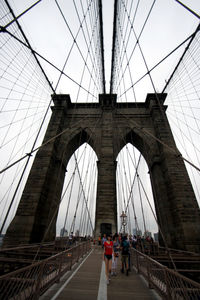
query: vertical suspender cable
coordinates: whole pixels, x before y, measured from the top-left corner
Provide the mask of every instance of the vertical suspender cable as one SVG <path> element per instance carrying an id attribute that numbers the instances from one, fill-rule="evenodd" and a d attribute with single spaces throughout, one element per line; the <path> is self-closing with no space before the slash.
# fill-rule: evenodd
<path id="1" fill-rule="evenodd" d="M 30 155 L 27 160 L 25 165 L 18 183 L 13 196 L 5 217 L 0 230 L 0 234 L 2 234 L 3 230 L 9 214 L 15 198 L 25 172 L 30 160 L 31 156 L 32 155 Z M 24 33 L 18 21 L 17 20 L 15 15 L 7 0 L 5 0 L 6 3 L 14 19 L 16 19 L 16 22 L 20 31 L 22 34 L 26 42 L 29 46 L 32 49 L 29 42 Z M 51 104 L 52 100 L 51 100 L 48 106 L 41 124 L 34 142 L 32 146 L 31 151 L 33 150 L 38 138 L 44 123 L 48 112 Z M 34 52 L 32 52 L 33 55 L 36 60 L 36 61 L 45 77 L 49 85 L 53 92 L 54 94 L 55 92 L 48 78 Z"/>
<path id="2" fill-rule="evenodd" d="M 174 0 L 177 2 L 185 8 L 191 13 L 199 19 L 200 19 L 200 16 L 187 6 L 180 1 L 178 0 Z"/>
<path id="3" fill-rule="evenodd" d="M 16 19 L 16 23 L 21 33 L 29 48 L 29 49 L 33 49 L 32 48 L 30 44 L 29 41 L 26 36 L 21 26 L 16 18 L 16 17 L 10 5 L 9 4 L 8 0 L 5 0 L 6 3 L 14 19 Z M 34 52 L 33 50 L 32 53 L 36 61 L 40 68 L 48 83 L 53 92 L 54 94 L 55 92 L 55 91 L 45 72 L 40 63 L 35 53 Z"/>
<path id="4" fill-rule="evenodd" d="M 142 214 L 144 229 L 145 234 L 147 232 L 145 220 L 144 214 L 144 210 L 142 198 L 140 187 L 139 180 L 139 175 L 137 172 L 137 176 L 138 188 L 139 193 L 141 208 Z"/>
<path id="5" fill-rule="evenodd" d="M 110 94 L 114 93 L 113 92 L 113 79 L 114 75 L 115 61 L 116 44 L 117 34 L 116 35 L 117 31 L 117 21 L 118 5 L 118 0 L 115 0 L 114 5 L 114 12 L 113 29 L 113 34 L 112 49 L 112 53 L 111 66 L 111 70 L 110 87 Z"/>
<path id="6" fill-rule="evenodd" d="M 197 27 L 196 31 L 195 31 L 190 40 L 183 53 L 181 57 L 178 62 L 178 63 L 175 68 L 165 85 L 162 91 L 162 93 L 164 93 L 166 89 L 173 77 L 180 64 L 182 61 L 190 46 L 196 36 L 197 33 L 200 29 L 200 23 Z"/>
<path id="7" fill-rule="evenodd" d="M 103 30 L 103 26 L 102 9 L 102 0 L 100 0 L 98 1 L 99 7 L 99 15 L 100 37 L 101 52 L 101 56 L 102 72 L 102 89 L 104 94 L 106 93 L 105 84 L 105 74 L 104 57 L 104 43 Z"/>
<path id="8" fill-rule="evenodd" d="M 40 2 L 43 0 L 38 0 L 38 1 L 34 3 L 34 4 L 24 11 L 19 15 L 16 17 L 5 26 L 4 28 L 6 28 L 10 26 L 12 24 L 22 16 L 25 14 Z"/>

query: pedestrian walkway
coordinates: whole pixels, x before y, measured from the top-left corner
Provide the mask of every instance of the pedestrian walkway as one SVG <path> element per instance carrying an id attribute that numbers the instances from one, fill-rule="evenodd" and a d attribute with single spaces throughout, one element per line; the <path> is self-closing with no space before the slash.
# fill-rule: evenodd
<path id="1" fill-rule="evenodd" d="M 120 258 L 118 265 L 118 272 L 117 276 L 112 277 L 109 286 L 106 285 L 105 268 L 102 258 L 102 248 L 97 246 L 96 246 L 82 262 L 74 269 L 61 279 L 60 283 L 53 285 L 39 300 L 88 300 L 116 300 L 120 299 L 127 300 L 132 299 L 137 300 L 154 300 L 159 298 L 154 291 L 149 289 L 147 285 L 140 275 L 137 274 L 133 269 L 128 276 L 120 272 Z"/>

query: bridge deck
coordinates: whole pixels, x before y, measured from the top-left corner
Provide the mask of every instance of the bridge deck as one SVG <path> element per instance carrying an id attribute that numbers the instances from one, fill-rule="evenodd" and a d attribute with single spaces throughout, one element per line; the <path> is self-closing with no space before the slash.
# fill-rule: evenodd
<path id="1" fill-rule="evenodd" d="M 133 270 L 129 273 L 129 277 L 120 272 L 120 257 L 118 263 L 118 272 L 117 276 L 111 278 L 110 284 L 106 286 L 105 269 L 104 263 L 102 263 L 102 249 L 96 246 L 88 257 L 86 258 L 70 272 L 64 276 L 58 284 L 54 284 L 44 295 L 40 297 L 40 300 L 68 300 L 66 299 L 75 300 L 86 300 L 94 299 L 101 300 L 114 299 L 116 300 L 121 299 L 125 300 L 134 299 L 140 299 L 145 300 L 150 299 L 154 300 L 160 298 L 154 291 L 149 289 L 143 279 Z"/>

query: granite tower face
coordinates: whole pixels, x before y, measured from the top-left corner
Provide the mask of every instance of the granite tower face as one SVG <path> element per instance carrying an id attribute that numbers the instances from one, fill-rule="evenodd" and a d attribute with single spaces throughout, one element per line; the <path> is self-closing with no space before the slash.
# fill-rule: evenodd
<path id="1" fill-rule="evenodd" d="M 71 103 L 69 95 L 53 95 L 54 105 L 52 109 L 52 114 L 43 143 L 52 138 L 51 142 L 44 145 L 37 153 L 22 196 L 16 215 L 8 228 L 4 242 L 4 247 L 18 245 L 24 243 L 30 243 L 54 240 L 56 232 L 56 219 L 64 181 L 67 164 L 71 156 L 83 143 L 87 142 L 97 154 L 98 160 L 97 164 L 98 172 L 95 229 L 95 235 L 106 232 L 116 233 L 117 229 L 116 171 L 116 158 L 121 149 L 129 142 L 143 154 L 149 168 L 156 211 L 159 226 L 169 247 L 199 252 L 200 248 L 200 211 L 183 161 L 177 150 L 174 140 L 166 115 L 164 101 L 167 94 L 148 94 L 145 103 L 116 103 L 116 95 L 108 94 L 99 95 L 99 103 Z"/>

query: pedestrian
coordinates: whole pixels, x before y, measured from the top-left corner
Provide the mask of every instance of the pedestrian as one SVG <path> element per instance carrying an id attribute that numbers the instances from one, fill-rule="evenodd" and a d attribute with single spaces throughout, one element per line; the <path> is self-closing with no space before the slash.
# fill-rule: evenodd
<path id="1" fill-rule="evenodd" d="M 130 234 L 129 238 L 128 242 L 129 240 L 129 246 L 128 261 L 128 270 L 131 271 L 131 253 L 130 249 L 132 244 L 132 237 Z"/>
<path id="2" fill-rule="evenodd" d="M 69 236 L 69 246 L 71 246 L 73 242 L 73 232 L 71 232 L 71 234 Z"/>
<path id="3" fill-rule="evenodd" d="M 109 283 L 111 273 L 112 263 L 113 247 L 113 242 L 111 241 L 111 237 L 110 235 L 106 238 L 108 239 L 104 242 L 104 246 L 103 259 L 105 262 L 105 270 L 107 282 L 108 285 Z"/>
<path id="4" fill-rule="evenodd" d="M 132 246 L 135 250 L 136 249 L 137 243 L 137 239 L 136 235 L 134 235 L 132 241 Z"/>
<path id="5" fill-rule="evenodd" d="M 101 236 L 99 234 L 98 241 L 98 245 L 101 245 Z"/>
<path id="6" fill-rule="evenodd" d="M 104 248 L 104 242 L 107 240 L 106 235 L 107 234 L 104 234 L 102 240 L 102 248 Z"/>
<path id="7" fill-rule="evenodd" d="M 124 273 L 124 265 L 126 270 L 126 274 L 128 277 L 129 268 L 129 264 L 128 262 L 129 258 L 129 254 L 130 244 L 128 240 L 127 239 L 127 235 L 126 235 L 122 237 L 121 246 L 120 244 L 121 252 L 121 257 L 122 265 L 121 272 Z"/>
<path id="8" fill-rule="evenodd" d="M 112 271 L 111 275 L 112 275 L 116 276 L 117 274 L 117 267 L 118 259 L 119 255 L 120 245 L 118 238 L 118 234 L 115 234 L 113 238 L 113 251 L 112 266 Z"/>

